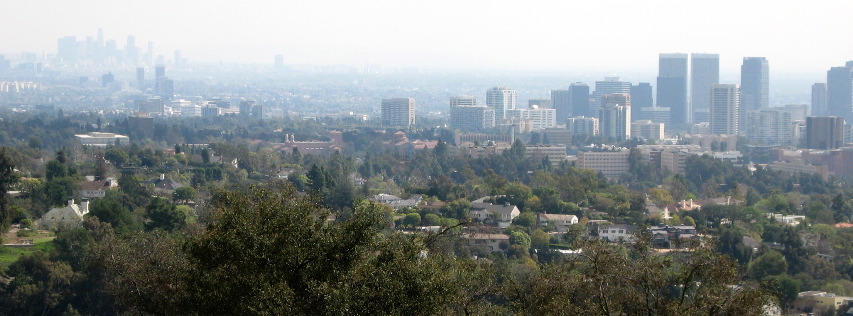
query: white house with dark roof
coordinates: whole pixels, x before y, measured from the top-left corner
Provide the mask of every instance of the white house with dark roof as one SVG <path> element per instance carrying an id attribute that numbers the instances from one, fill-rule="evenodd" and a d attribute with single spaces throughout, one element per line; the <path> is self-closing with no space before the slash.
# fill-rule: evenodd
<path id="1" fill-rule="evenodd" d="M 554 214 L 541 213 L 537 214 L 538 220 L 540 226 L 546 226 L 550 224 L 553 224 L 557 231 L 562 233 L 568 231 L 569 226 L 574 225 L 578 223 L 578 217 L 574 215 L 566 214 Z"/>
<path id="2" fill-rule="evenodd" d="M 513 219 L 520 215 L 520 211 L 517 206 L 508 203 L 500 204 L 495 204 L 484 202 L 486 198 L 482 198 L 473 202 L 472 203 L 471 211 L 469 213 L 470 217 L 481 222 L 488 222 L 490 221 L 495 223 L 500 227 L 504 228 L 510 226 Z"/>

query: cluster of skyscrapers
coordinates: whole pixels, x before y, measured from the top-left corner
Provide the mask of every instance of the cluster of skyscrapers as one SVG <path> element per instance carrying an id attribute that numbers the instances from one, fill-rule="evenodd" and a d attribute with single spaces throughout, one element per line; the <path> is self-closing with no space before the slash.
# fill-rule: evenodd
<path id="1" fill-rule="evenodd" d="M 128 36 L 124 46 L 120 47 L 115 40 L 104 38 L 103 30 L 99 29 L 96 38 L 89 36 L 84 40 L 79 40 L 74 36 L 66 36 L 58 39 L 56 61 L 67 65 L 72 65 L 78 62 L 91 62 L 97 64 L 122 64 L 134 66 L 142 64 L 150 66 L 166 64 L 166 58 L 162 55 L 155 55 L 153 42 L 147 42 L 147 50 L 143 53 L 141 48 L 137 46 L 136 37 L 132 35 Z M 181 67 L 187 64 L 187 59 L 183 57 L 181 51 L 175 50 L 172 65 L 176 67 Z"/>

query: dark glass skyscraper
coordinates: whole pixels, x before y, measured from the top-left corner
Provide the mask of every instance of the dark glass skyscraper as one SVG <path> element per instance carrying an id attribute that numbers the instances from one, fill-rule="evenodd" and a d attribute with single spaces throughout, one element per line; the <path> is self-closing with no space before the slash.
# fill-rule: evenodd
<path id="1" fill-rule="evenodd" d="M 551 90 L 551 98 L 553 106 L 556 110 L 556 121 L 560 124 L 564 123 L 567 118 L 571 117 L 573 111 L 571 101 L 571 91 L 567 89 L 562 89 L 558 90 Z"/>
<path id="2" fill-rule="evenodd" d="M 769 64 L 765 57 L 744 57 L 741 69 L 741 110 L 748 111 L 769 107 Z"/>
<path id="3" fill-rule="evenodd" d="M 632 85 L 630 93 L 632 106 L 632 119 L 634 120 L 645 119 L 649 119 L 641 116 L 640 114 L 642 108 L 648 108 L 653 106 L 653 91 L 652 86 L 648 83 L 642 83 L 642 82 L 636 85 Z"/>
<path id="4" fill-rule="evenodd" d="M 827 107 L 827 87 L 825 83 L 815 83 L 812 85 L 811 96 L 811 116 L 827 116 L 829 115 Z"/>
<path id="5" fill-rule="evenodd" d="M 847 121 L 853 121 L 853 62 L 848 62 L 845 67 L 832 67 L 827 73 L 826 98 L 828 114 L 831 116 L 843 117 Z"/>
<path id="6" fill-rule="evenodd" d="M 687 77 L 688 71 L 687 54 L 677 53 L 659 55 L 659 75 L 657 78 L 657 107 L 670 107 L 670 127 L 677 129 L 683 129 L 687 127 L 689 123 L 689 110 L 687 98 Z"/>
<path id="7" fill-rule="evenodd" d="M 690 93 L 691 123 L 705 122 L 709 122 L 711 86 L 719 83 L 719 54 L 701 54 L 693 53 L 691 56 L 691 84 Z"/>
<path id="8" fill-rule="evenodd" d="M 597 117 L 598 113 L 598 109 L 593 109 L 590 104 L 590 90 L 587 84 L 581 82 L 577 82 L 570 85 L 569 92 L 571 95 L 571 102 L 572 116 L 578 116 Z"/>

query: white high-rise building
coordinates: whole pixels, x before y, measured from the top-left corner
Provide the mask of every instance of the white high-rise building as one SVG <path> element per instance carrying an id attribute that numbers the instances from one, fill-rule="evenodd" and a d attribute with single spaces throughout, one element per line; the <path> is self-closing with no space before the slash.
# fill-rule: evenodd
<path id="1" fill-rule="evenodd" d="M 495 87 L 488 90 L 486 96 L 486 105 L 495 110 L 496 120 L 500 121 L 507 118 L 507 111 L 516 109 L 517 105 L 517 91 L 506 87 Z"/>
<path id="2" fill-rule="evenodd" d="M 381 116 L 382 124 L 386 126 L 390 126 L 409 127 L 415 124 L 415 114 L 416 106 L 414 98 L 391 98 L 387 99 L 383 99 L 381 106 Z"/>
<path id="3" fill-rule="evenodd" d="M 791 144 L 793 140 L 792 137 L 794 127 L 792 124 L 791 113 L 782 109 L 774 108 L 768 109 L 760 109 L 747 112 L 746 124 L 745 128 L 747 137 L 753 142 L 761 142 L 768 145 L 784 145 Z"/>
<path id="4" fill-rule="evenodd" d="M 602 96 L 609 94 L 619 93 L 630 94 L 631 90 L 631 82 L 625 82 L 620 80 L 620 77 L 605 77 L 605 81 L 595 81 L 595 92 L 594 90 L 593 95 L 595 102 L 594 106 L 599 107 L 602 105 L 601 100 Z"/>
<path id="5" fill-rule="evenodd" d="M 618 93 L 601 96 L 601 106 L 599 118 L 600 124 L 600 134 L 604 136 L 614 138 L 618 140 L 623 140 L 631 138 L 631 112 L 630 95 L 625 93 Z"/>
<path id="6" fill-rule="evenodd" d="M 529 122 L 529 129 L 532 131 L 537 131 L 548 128 L 556 128 L 556 109 L 553 109 L 534 107 L 527 109 L 523 109 L 507 110 L 507 118 L 513 120 L 514 122 L 525 121 Z"/>
<path id="7" fill-rule="evenodd" d="M 732 84 L 714 84 L 711 88 L 710 111 L 710 130 L 711 134 L 721 134 L 734 135 L 739 133 L 740 97 L 740 91 L 738 85 Z"/>

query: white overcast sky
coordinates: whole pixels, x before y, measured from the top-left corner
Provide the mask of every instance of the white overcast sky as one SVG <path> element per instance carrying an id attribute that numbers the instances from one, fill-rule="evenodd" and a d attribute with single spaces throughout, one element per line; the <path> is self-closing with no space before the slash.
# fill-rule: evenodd
<path id="1" fill-rule="evenodd" d="M 595 71 L 615 73 L 629 71 L 656 72 L 658 52 L 697 52 L 720 53 L 722 72 L 737 73 L 743 56 L 766 56 L 770 61 L 771 73 L 824 73 L 828 68 L 853 59 L 853 1 L 720 0 L 706 1 L 682 0 L 665 1 L 647 0 L 532 1 L 398 0 L 355 1 L 303 0 L 294 1 L 220 0 L 189 1 L 183 0 L 0 0 L 0 52 L 12 55 L 22 51 L 54 54 L 58 37 L 72 35 L 82 41 L 87 36 L 96 37 L 98 27 L 103 27 L 106 39 L 115 39 L 122 48 L 128 34 L 136 35 L 138 45 L 144 52 L 148 41 L 154 42 L 155 53 L 170 59 L 174 50 L 179 48 L 190 61 L 258 62 L 272 63 L 274 54 L 283 54 L 287 64 L 373 64 L 398 67 L 447 68 L 463 67 L 470 68 Z"/>

